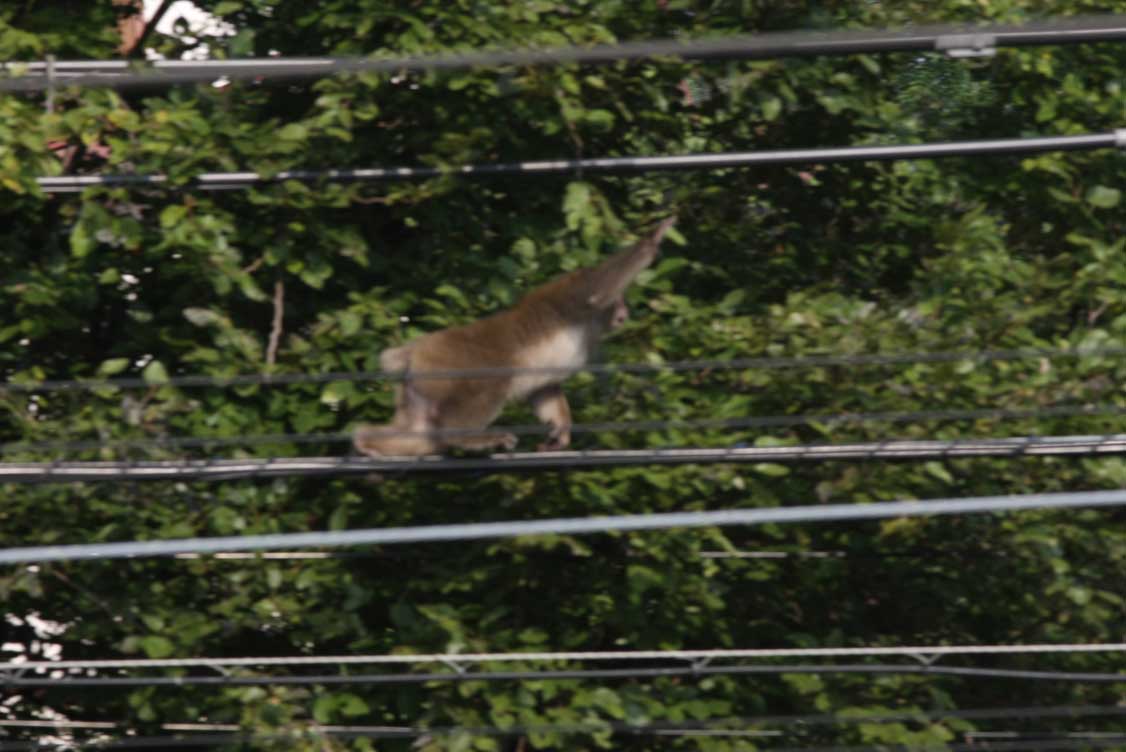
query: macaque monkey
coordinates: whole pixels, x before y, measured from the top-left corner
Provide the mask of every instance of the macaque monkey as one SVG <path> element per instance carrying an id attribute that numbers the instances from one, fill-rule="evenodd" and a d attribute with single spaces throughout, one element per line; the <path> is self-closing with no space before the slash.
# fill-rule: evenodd
<path id="1" fill-rule="evenodd" d="M 633 247 L 618 252 L 599 265 L 570 272 L 532 290 L 513 307 L 466 325 L 438 331 L 382 352 L 379 360 L 384 370 L 402 372 L 404 381 L 396 387 L 396 413 L 389 424 L 382 426 L 362 425 L 354 431 L 353 442 L 358 451 L 372 457 L 434 454 L 450 447 L 484 450 L 515 447 L 518 438 L 511 433 L 487 430 L 507 402 L 528 398 L 538 418 L 549 426 L 548 438 L 540 450 L 558 450 L 570 445 L 571 414 L 560 383 L 585 365 L 603 335 L 629 319 L 623 295 L 635 276 L 655 260 L 660 242 L 676 219 L 670 216 Z M 468 378 L 427 377 L 427 372 L 491 368 L 540 368 L 560 370 L 541 373 L 486 375 Z M 457 432 L 446 436 L 439 432 L 453 428 Z"/>

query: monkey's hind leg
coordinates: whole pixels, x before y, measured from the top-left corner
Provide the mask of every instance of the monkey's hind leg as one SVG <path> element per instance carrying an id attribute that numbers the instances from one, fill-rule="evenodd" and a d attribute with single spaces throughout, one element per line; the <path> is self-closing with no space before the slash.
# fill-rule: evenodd
<path id="1" fill-rule="evenodd" d="M 534 412 L 541 421 L 549 425 L 549 432 L 547 441 L 539 445 L 538 450 L 543 451 L 554 451 L 566 448 L 570 443 L 571 415 L 569 405 L 561 388 L 558 384 L 545 387 L 532 394 L 531 401 Z"/>
<path id="2" fill-rule="evenodd" d="M 353 445 L 358 451 L 371 457 L 394 456 L 419 456 L 439 452 L 441 445 L 432 434 L 435 427 L 436 410 L 430 402 L 420 395 L 410 381 L 406 381 L 400 388 L 396 413 L 389 424 L 381 426 L 361 425 L 353 433 Z"/>

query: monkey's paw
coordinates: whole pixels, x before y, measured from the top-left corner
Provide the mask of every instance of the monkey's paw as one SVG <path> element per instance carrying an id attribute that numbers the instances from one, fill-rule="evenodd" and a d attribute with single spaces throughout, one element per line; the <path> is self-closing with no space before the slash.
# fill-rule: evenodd
<path id="1" fill-rule="evenodd" d="M 559 451 L 564 449 L 570 445 L 570 437 L 569 433 L 562 433 L 557 436 L 550 436 L 547 441 L 543 442 L 537 447 L 539 451 Z"/>
<path id="2" fill-rule="evenodd" d="M 375 428 L 371 426 L 364 425 L 357 428 L 353 434 L 353 446 L 356 451 L 363 455 L 374 458 L 378 458 L 382 456 L 376 446 L 378 434 Z"/>

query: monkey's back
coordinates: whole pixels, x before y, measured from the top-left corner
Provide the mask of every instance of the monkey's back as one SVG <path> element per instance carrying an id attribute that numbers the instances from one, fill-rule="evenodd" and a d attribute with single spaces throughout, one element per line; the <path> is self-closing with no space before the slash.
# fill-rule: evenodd
<path id="1" fill-rule="evenodd" d="M 591 343 L 586 331 L 560 312 L 551 296 L 538 295 L 536 290 L 512 308 L 467 324 L 430 333 L 407 344 L 408 372 L 412 386 L 419 394 L 440 407 L 445 427 L 474 427 L 492 422 L 506 401 L 522 398 L 545 386 L 560 382 L 587 362 Z M 485 375 L 479 378 L 416 378 L 428 372 L 509 368 L 544 369 L 534 373 Z"/>

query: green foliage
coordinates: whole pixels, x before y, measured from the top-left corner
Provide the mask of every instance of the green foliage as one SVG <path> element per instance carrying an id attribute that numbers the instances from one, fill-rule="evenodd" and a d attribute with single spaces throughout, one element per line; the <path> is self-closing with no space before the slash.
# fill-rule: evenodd
<path id="1" fill-rule="evenodd" d="M 61 89 L 50 116 L 37 94 L 0 97 L 0 262 L 0 370 L 5 381 L 142 376 L 143 389 L 0 394 L 0 436 L 7 459 L 57 457 L 19 447 L 19 442 L 334 432 L 389 414 L 393 395 L 380 383 L 173 389 L 167 379 L 182 374 L 323 373 L 377 369 L 380 349 L 511 304 L 529 287 L 601 257 L 671 209 L 680 213 L 679 233 L 630 293 L 633 318 L 603 348 L 612 361 L 963 349 L 1126 346 L 1126 277 L 1121 154 L 1109 152 L 666 173 L 313 185 L 291 182 L 250 191 L 196 192 L 182 186 L 200 171 L 312 169 L 683 153 L 1108 131 L 1123 124 L 1122 46 L 1103 44 L 1009 50 L 969 62 L 913 53 L 744 62 L 655 60 L 593 67 L 529 67 L 140 90 Z M 0 571 L 5 615 L 42 615 L 66 630 L 43 640 L 27 622 L 6 624 L 4 643 L 61 643 L 64 657 L 166 656 L 1121 641 L 1126 532 L 1122 514 L 1100 511 L 566 537 L 360 551 L 346 558 L 290 560 L 204 558 L 87 562 Z M 0 546 L 277 532 L 1116 487 L 1126 484 L 1123 459 L 1089 458 L 637 468 L 517 476 L 128 484 L 7 487 L 0 509 Z M 528 727 L 515 738 L 432 733 L 416 749 L 665 749 L 670 738 L 613 732 L 613 726 L 820 711 L 850 716 L 1010 705 L 1121 703 L 1113 686 L 936 677 L 785 674 L 772 676 L 249 688 L 51 689 L 0 703 L 0 717 L 32 718 L 48 707 L 80 720 L 117 720 L 141 734 L 201 717 L 261 735 L 254 748 L 373 748 L 319 736 L 321 725 Z M 201 3 L 237 29 L 233 37 L 149 40 L 170 57 L 207 43 L 212 55 L 411 54 L 804 28 L 882 28 L 916 22 L 1007 21 L 1126 7 L 1079 0 L 897 3 L 631 2 L 390 3 L 382 0 L 217 0 Z M 567 389 L 580 422 L 1123 403 L 1121 359 L 1106 357 L 573 378 Z M 576 436 L 579 448 L 780 445 L 800 442 L 1121 432 L 1120 418 L 846 423 L 738 431 L 670 430 Z M 0 58 L 112 57 L 116 45 L 114 4 L 29 0 L 0 7 Z M 788 728 L 782 744 L 946 745 L 973 728 L 1020 730 L 1023 725 L 921 719 Z M 37 175 L 166 172 L 170 187 L 44 196 Z M 1116 658 L 1096 655 L 999 659 L 1003 666 L 1116 672 Z M 233 447 L 235 457 L 343 453 L 341 445 L 276 443 Z M 69 460 L 185 457 L 157 444 L 147 450 L 73 452 Z M 677 739 L 678 749 L 748 749 L 747 737 L 704 735 Z M 715 555 L 759 550 L 839 556 L 752 558 Z M 1075 730 L 1074 719 L 1042 720 L 1033 730 Z M 282 325 L 276 353 L 270 344 L 280 290 Z M 528 419 L 517 407 L 502 422 Z"/>

